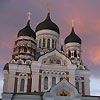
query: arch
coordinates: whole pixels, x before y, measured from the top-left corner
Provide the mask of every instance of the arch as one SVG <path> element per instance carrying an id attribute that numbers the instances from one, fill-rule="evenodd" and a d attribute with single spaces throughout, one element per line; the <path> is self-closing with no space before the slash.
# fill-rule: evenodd
<path id="1" fill-rule="evenodd" d="M 60 80 L 60 82 L 64 79 L 61 77 Z"/>
<path id="2" fill-rule="evenodd" d="M 20 86 L 20 91 L 24 91 L 25 80 L 23 79 L 21 79 Z"/>
<path id="3" fill-rule="evenodd" d="M 75 49 L 74 53 L 74 57 L 77 57 L 77 53 Z"/>
<path id="4" fill-rule="evenodd" d="M 44 77 L 44 89 L 47 90 L 48 88 L 48 77 L 46 77 L 48 76 Z"/>
<path id="5" fill-rule="evenodd" d="M 39 41 L 39 48 L 41 48 L 41 38 Z"/>
<path id="6" fill-rule="evenodd" d="M 50 39 L 48 39 L 47 42 L 47 47 L 49 50 L 50 46 Z"/>
<path id="7" fill-rule="evenodd" d="M 54 76 L 52 79 L 52 86 L 55 86 L 56 84 L 56 78 Z"/>

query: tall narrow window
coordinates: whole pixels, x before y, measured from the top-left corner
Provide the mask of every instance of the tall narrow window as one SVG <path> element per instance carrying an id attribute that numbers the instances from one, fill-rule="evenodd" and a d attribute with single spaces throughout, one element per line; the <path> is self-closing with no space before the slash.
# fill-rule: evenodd
<path id="1" fill-rule="evenodd" d="M 52 86 L 56 85 L 56 78 L 54 76 L 52 79 Z"/>
<path id="2" fill-rule="evenodd" d="M 52 48 L 54 48 L 54 39 L 52 39 Z"/>
<path id="3" fill-rule="evenodd" d="M 24 52 L 27 52 L 27 48 L 25 46 L 24 48 Z"/>
<path id="4" fill-rule="evenodd" d="M 56 49 L 56 44 L 57 42 L 55 40 L 55 47 Z"/>
<path id="5" fill-rule="evenodd" d="M 23 79 L 21 79 L 20 87 L 20 91 L 24 91 L 25 80 Z"/>
<path id="6" fill-rule="evenodd" d="M 76 82 L 76 88 L 79 93 L 79 82 Z"/>
<path id="7" fill-rule="evenodd" d="M 47 47 L 49 50 L 50 46 L 50 39 L 48 39 L 47 42 Z"/>
<path id="8" fill-rule="evenodd" d="M 44 89 L 47 90 L 48 88 L 48 77 L 45 77 L 44 80 Z"/>
<path id="9" fill-rule="evenodd" d="M 77 57 L 77 53 L 75 49 L 74 53 L 74 57 Z"/>
<path id="10" fill-rule="evenodd" d="M 45 47 L 45 38 L 43 38 L 43 47 Z"/>
<path id="11" fill-rule="evenodd" d="M 39 48 L 41 48 L 41 38 L 39 41 Z"/>
<path id="12" fill-rule="evenodd" d="M 69 49 L 68 53 L 68 57 L 71 57 L 71 53 Z"/>

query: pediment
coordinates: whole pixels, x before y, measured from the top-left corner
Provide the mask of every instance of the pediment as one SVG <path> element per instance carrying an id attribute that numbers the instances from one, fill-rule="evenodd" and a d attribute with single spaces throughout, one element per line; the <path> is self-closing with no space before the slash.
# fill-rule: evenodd
<path id="1" fill-rule="evenodd" d="M 71 62 L 65 55 L 61 53 L 57 50 L 53 50 L 55 51 L 52 51 L 43 55 L 38 59 L 39 63 L 44 64 L 58 64 L 66 66 L 71 64 Z"/>
<path id="2" fill-rule="evenodd" d="M 78 92 L 76 88 L 70 83 L 66 80 L 64 78 L 63 80 L 53 87 L 51 88 L 50 93 L 51 95 L 55 97 L 56 96 L 63 96 L 74 97 L 78 96 Z"/>

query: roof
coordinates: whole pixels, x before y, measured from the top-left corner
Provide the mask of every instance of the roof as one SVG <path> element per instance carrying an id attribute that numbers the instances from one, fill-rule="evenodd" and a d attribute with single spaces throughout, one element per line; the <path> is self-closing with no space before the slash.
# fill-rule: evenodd
<path id="1" fill-rule="evenodd" d="M 26 26 L 18 32 L 17 38 L 18 37 L 22 36 L 26 36 L 33 37 L 35 39 L 36 39 L 36 35 L 34 31 L 31 29 L 30 25 L 30 21 L 28 21 Z"/>
<path id="2" fill-rule="evenodd" d="M 65 38 L 64 44 L 71 43 L 71 42 L 75 42 L 81 44 L 81 40 L 80 37 L 77 36 L 74 31 L 74 27 L 73 27 L 71 32 L 70 35 Z"/>
<path id="3" fill-rule="evenodd" d="M 48 12 L 47 17 L 44 21 L 37 25 L 36 30 L 36 32 L 42 30 L 47 29 L 52 30 L 58 33 L 59 34 L 60 33 L 59 30 L 58 26 L 54 23 L 52 21 L 50 18 L 50 12 L 49 14 Z"/>

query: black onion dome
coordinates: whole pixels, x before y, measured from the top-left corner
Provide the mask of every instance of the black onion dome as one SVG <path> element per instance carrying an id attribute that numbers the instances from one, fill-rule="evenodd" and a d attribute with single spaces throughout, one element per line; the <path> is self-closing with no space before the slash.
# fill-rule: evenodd
<path id="1" fill-rule="evenodd" d="M 36 32 L 41 30 L 48 29 L 52 30 L 58 33 L 59 34 L 60 33 L 59 30 L 58 26 L 54 23 L 52 21 L 50 18 L 50 13 L 48 13 L 47 17 L 44 21 L 37 25 L 36 30 Z"/>
<path id="2" fill-rule="evenodd" d="M 71 42 L 75 42 L 81 44 L 81 40 L 80 37 L 77 36 L 74 31 L 74 27 L 73 26 L 72 31 L 68 37 L 66 37 L 64 43 L 66 44 Z"/>
<path id="3" fill-rule="evenodd" d="M 34 31 L 31 29 L 30 25 L 30 21 L 28 21 L 26 26 L 18 32 L 17 38 L 18 37 L 22 36 L 26 36 L 33 37 L 35 39 L 36 39 L 36 35 Z"/>

